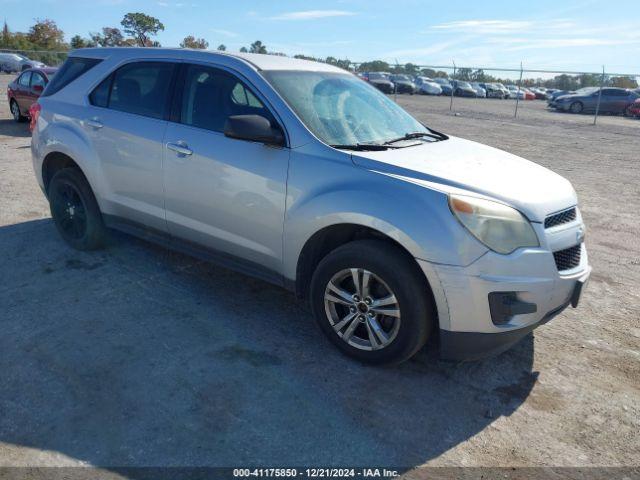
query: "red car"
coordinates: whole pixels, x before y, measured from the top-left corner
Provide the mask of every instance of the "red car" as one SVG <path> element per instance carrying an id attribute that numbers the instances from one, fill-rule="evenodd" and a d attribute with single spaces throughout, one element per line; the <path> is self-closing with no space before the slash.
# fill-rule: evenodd
<path id="1" fill-rule="evenodd" d="M 527 89 L 524 90 L 525 96 L 525 100 L 535 100 L 536 98 L 536 94 L 533 92 Z"/>
<path id="2" fill-rule="evenodd" d="M 26 70 L 22 73 L 13 81 L 8 85 L 7 94 L 11 112 L 15 121 L 19 122 L 26 121 L 30 116 L 29 112 L 31 107 L 38 99 L 46 86 L 56 73 L 57 68 L 35 68 Z"/>
<path id="3" fill-rule="evenodd" d="M 628 116 L 633 116 L 639 118 L 640 118 L 640 98 L 638 99 L 637 99 L 626 108 L 625 114 Z"/>

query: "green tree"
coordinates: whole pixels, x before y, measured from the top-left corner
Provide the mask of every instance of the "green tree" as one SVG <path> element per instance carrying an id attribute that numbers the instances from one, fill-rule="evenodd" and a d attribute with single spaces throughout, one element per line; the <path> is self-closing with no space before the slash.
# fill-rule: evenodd
<path id="1" fill-rule="evenodd" d="M 265 54 L 267 53 L 267 49 L 265 45 L 263 45 L 261 41 L 257 40 L 251 44 L 249 51 L 250 53 Z"/>
<path id="2" fill-rule="evenodd" d="M 420 70 L 417 66 L 411 63 L 407 63 L 404 67 L 404 72 L 407 74 L 414 76 L 418 75 Z"/>
<path id="3" fill-rule="evenodd" d="M 183 39 L 183 40 L 180 44 L 181 48 L 204 49 L 208 49 L 209 43 L 205 39 L 201 38 L 196 38 L 192 35 L 189 35 Z"/>
<path id="4" fill-rule="evenodd" d="M 155 36 L 160 31 L 164 31 L 165 27 L 157 18 L 138 12 L 134 13 L 127 13 L 121 22 L 125 33 L 134 38 L 139 46 L 143 47 L 160 45 L 151 41 L 151 36 Z"/>
<path id="5" fill-rule="evenodd" d="M 217 50 L 222 51 L 226 51 L 227 49 L 226 45 L 222 44 L 220 44 L 217 48 Z"/>
<path id="6" fill-rule="evenodd" d="M 610 85 L 614 87 L 624 88 L 628 88 L 633 89 L 638 88 L 638 83 L 636 79 L 629 77 L 620 76 L 618 77 L 612 77 L 609 82 Z"/>
<path id="7" fill-rule="evenodd" d="M 11 41 L 11 34 L 7 23 L 5 19 L 3 26 L 2 32 L 0 36 L 0 46 L 7 48 Z"/>
<path id="8" fill-rule="evenodd" d="M 94 47 L 98 44 L 93 40 L 84 38 L 79 35 L 75 35 L 75 36 L 71 38 L 70 45 L 72 49 L 76 49 Z"/>
<path id="9" fill-rule="evenodd" d="M 93 42 L 102 47 L 134 46 L 137 42 L 132 39 L 125 39 L 123 34 L 119 28 L 111 27 L 102 27 L 102 33 L 92 33 L 91 38 Z"/>
<path id="10" fill-rule="evenodd" d="M 38 48 L 45 50 L 61 49 L 65 47 L 64 42 L 64 33 L 53 20 L 47 19 L 36 19 L 36 23 L 32 26 L 31 26 L 27 35 L 28 40 Z"/>
<path id="11" fill-rule="evenodd" d="M 363 63 L 358 66 L 358 71 L 362 72 L 375 71 L 389 71 L 390 67 L 388 63 L 380 60 L 376 60 L 372 61 Z"/>
<path id="12" fill-rule="evenodd" d="M 248 49 L 245 47 L 241 47 L 239 51 L 242 53 L 248 53 Z"/>

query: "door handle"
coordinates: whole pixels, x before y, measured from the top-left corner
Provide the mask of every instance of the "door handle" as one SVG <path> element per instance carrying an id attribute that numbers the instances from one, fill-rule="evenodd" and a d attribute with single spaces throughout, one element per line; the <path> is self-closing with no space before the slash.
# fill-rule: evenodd
<path id="1" fill-rule="evenodd" d="M 91 119 L 87 119 L 85 122 L 86 125 L 94 129 L 99 129 L 103 127 L 103 125 L 97 118 L 93 118 Z"/>
<path id="2" fill-rule="evenodd" d="M 185 143 L 183 142 L 170 142 L 166 144 L 166 147 L 170 150 L 174 151 L 176 153 L 180 156 L 188 156 L 192 155 L 193 151 L 189 149 Z"/>

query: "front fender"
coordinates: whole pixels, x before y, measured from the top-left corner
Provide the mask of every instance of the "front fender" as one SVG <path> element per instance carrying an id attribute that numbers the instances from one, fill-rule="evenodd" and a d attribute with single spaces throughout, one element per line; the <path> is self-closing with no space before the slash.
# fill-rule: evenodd
<path id="1" fill-rule="evenodd" d="M 381 233 L 398 242 L 415 258 L 450 265 L 468 265 L 485 253 L 487 249 L 476 240 L 458 223 L 449 210 L 447 196 L 443 193 L 396 178 L 357 168 L 350 168 L 349 175 L 334 177 L 335 182 L 304 193 L 290 188 L 290 198 L 284 225 L 284 276 L 289 279 L 295 279 L 298 259 L 306 242 L 317 232 L 332 225 L 351 224 L 365 226 Z"/>

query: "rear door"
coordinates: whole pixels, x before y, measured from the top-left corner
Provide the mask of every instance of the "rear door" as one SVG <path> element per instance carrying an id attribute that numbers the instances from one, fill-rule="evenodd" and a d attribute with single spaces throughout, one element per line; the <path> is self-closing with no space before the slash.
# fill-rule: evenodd
<path id="1" fill-rule="evenodd" d="M 29 90 L 27 96 L 27 102 L 29 105 L 29 109 L 32 104 L 36 102 L 44 89 L 47 83 L 44 76 L 39 72 L 32 72 Z"/>
<path id="2" fill-rule="evenodd" d="M 165 135 L 166 152 L 164 170 L 166 216 L 170 234 L 206 248 L 232 255 L 235 264 L 239 258 L 254 275 L 281 270 L 282 252 L 282 241 L 289 149 L 225 137 L 223 131 L 226 120 L 231 115 L 254 114 L 264 116 L 276 127 L 281 128 L 263 99 L 245 82 L 230 72 L 204 65 L 185 65 L 175 108 L 176 122 L 170 122 Z"/>
<path id="3" fill-rule="evenodd" d="M 149 61 L 135 61 L 122 66 L 99 84 L 90 95 L 90 106 L 84 123 L 93 144 L 93 149 L 99 158 L 103 176 L 103 196 L 108 214 L 139 224 L 162 233 L 167 232 L 164 210 L 162 169 L 163 161 L 163 139 L 167 124 L 165 117 L 168 113 L 170 98 L 176 67 L 175 61 Z"/>
<path id="4" fill-rule="evenodd" d="M 15 98 L 20 108 L 20 110 L 23 115 L 27 113 L 29 108 L 31 104 L 29 100 L 30 90 L 30 83 L 32 72 L 30 71 L 26 71 L 18 77 L 17 85 L 17 89 L 15 94 Z"/>

